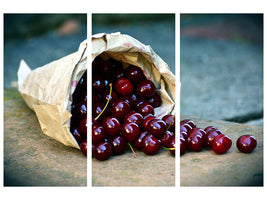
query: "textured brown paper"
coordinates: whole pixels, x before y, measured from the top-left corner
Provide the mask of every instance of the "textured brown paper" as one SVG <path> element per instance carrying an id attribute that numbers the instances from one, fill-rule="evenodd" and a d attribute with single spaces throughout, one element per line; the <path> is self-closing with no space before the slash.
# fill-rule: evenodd
<path id="1" fill-rule="evenodd" d="M 62 58 L 35 69 L 31 70 L 23 60 L 21 61 L 18 72 L 18 88 L 25 101 L 30 108 L 33 109 L 37 116 L 43 133 L 60 142 L 68 146 L 79 148 L 79 146 L 70 132 L 70 119 L 71 115 L 70 111 L 70 107 L 72 100 L 72 94 L 74 91 L 78 82 L 86 70 L 87 68 L 87 56 L 86 52 L 87 42 L 85 39 L 80 45 L 78 51 Z"/>
<path id="2" fill-rule="evenodd" d="M 161 117 L 165 115 L 170 113 L 175 114 L 175 77 L 170 70 L 167 64 L 154 52 L 150 46 L 142 44 L 142 43 L 128 35 L 123 34 L 119 33 L 115 33 L 109 34 L 101 33 L 92 36 L 92 61 L 99 55 L 103 53 L 103 52 L 110 57 L 123 63 L 131 64 L 139 67 L 143 69 L 145 76 L 149 79 L 155 84 L 157 93 L 161 95 L 162 101 L 162 105 L 155 109 L 155 116 Z"/>

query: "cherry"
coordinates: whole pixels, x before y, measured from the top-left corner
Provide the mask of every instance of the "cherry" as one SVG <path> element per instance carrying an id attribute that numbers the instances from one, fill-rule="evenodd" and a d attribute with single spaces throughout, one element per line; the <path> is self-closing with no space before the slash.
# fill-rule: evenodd
<path id="1" fill-rule="evenodd" d="M 148 135 L 148 132 L 146 131 L 142 131 L 139 136 L 134 142 L 134 145 L 136 149 L 141 150 L 142 150 L 142 142 L 144 138 L 144 137 Z"/>
<path id="2" fill-rule="evenodd" d="M 115 90 L 116 90 L 118 94 L 123 95 L 130 95 L 128 94 L 132 93 L 133 89 L 133 86 L 131 82 L 127 79 L 123 77 L 122 77 L 118 79 L 117 80 L 115 83 Z"/>
<path id="3" fill-rule="evenodd" d="M 112 147 L 112 153 L 115 155 L 121 155 L 125 150 L 127 146 L 127 144 L 124 138 L 120 136 L 116 136 L 116 137 L 112 139 L 111 143 Z"/>
<path id="4" fill-rule="evenodd" d="M 207 127 L 203 130 L 207 133 L 212 130 L 217 130 L 217 128 L 213 126 L 209 126 Z"/>
<path id="5" fill-rule="evenodd" d="M 217 154 L 221 154 L 225 153 L 229 150 L 232 145 L 232 141 L 228 136 L 223 134 L 218 134 L 220 135 L 217 135 L 214 139 L 212 143 L 212 150 Z"/>
<path id="6" fill-rule="evenodd" d="M 145 78 L 143 72 L 141 68 L 133 65 L 131 65 L 127 67 L 125 71 L 125 75 L 130 81 L 134 83 L 138 83 L 139 82 Z"/>
<path id="7" fill-rule="evenodd" d="M 99 116 L 99 118 L 98 118 L 100 121 L 104 119 L 105 117 L 109 115 L 109 110 L 107 109 L 104 110 L 105 105 L 101 103 L 95 103 L 93 106 L 92 110 L 92 114 L 94 117 L 98 117 Z M 100 116 L 98 115 L 101 113 L 102 113 Z"/>
<path id="8" fill-rule="evenodd" d="M 220 130 L 216 129 L 210 129 L 207 133 L 206 137 L 205 138 L 205 142 L 206 146 L 211 148 L 212 146 L 213 141 L 216 136 L 222 134 L 222 132 Z"/>
<path id="9" fill-rule="evenodd" d="M 183 131 L 180 132 L 180 137 L 184 138 L 187 142 L 188 136 L 187 132 Z"/>
<path id="10" fill-rule="evenodd" d="M 104 62 L 103 60 L 99 66 L 99 68 L 101 75 L 105 76 L 109 76 L 110 74 L 113 70 L 113 66 L 110 60 L 105 60 Z"/>
<path id="11" fill-rule="evenodd" d="M 79 125 L 79 129 L 78 127 L 80 133 L 84 135 L 88 134 L 87 133 L 87 117 L 83 117 L 80 121 Z"/>
<path id="12" fill-rule="evenodd" d="M 110 116 L 107 117 L 103 119 L 105 120 L 102 121 L 102 125 L 105 131 L 106 135 L 114 137 L 115 136 L 119 134 L 121 129 L 121 125 L 119 121 L 114 117 Z"/>
<path id="13" fill-rule="evenodd" d="M 125 116 L 124 121 L 124 123 L 128 122 L 132 122 L 136 123 L 139 127 L 141 126 L 144 120 L 143 116 L 139 113 L 137 112 L 131 111 L 133 112 L 131 112 Z"/>
<path id="14" fill-rule="evenodd" d="M 155 108 L 160 106 L 162 103 L 161 97 L 157 94 L 155 93 L 148 101 L 150 104 L 151 105 Z"/>
<path id="15" fill-rule="evenodd" d="M 100 143 L 95 147 L 94 153 L 94 157 L 98 160 L 103 161 L 108 159 L 112 154 L 112 145 L 109 143 L 105 141 Z"/>
<path id="16" fill-rule="evenodd" d="M 183 155 L 186 151 L 187 146 L 186 139 L 182 137 L 180 137 L 180 155 Z"/>
<path id="17" fill-rule="evenodd" d="M 135 110 L 137 110 L 146 105 L 149 105 L 148 101 L 143 99 L 137 99 L 135 102 L 134 106 Z"/>
<path id="18" fill-rule="evenodd" d="M 148 99 L 154 95 L 155 93 L 155 86 L 153 82 L 149 80 L 145 80 L 141 82 L 137 85 L 136 92 L 137 92 L 137 96 L 141 98 Z"/>
<path id="19" fill-rule="evenodd" d="M 98 75 L 94 75 L 96 76 L 93 76 L 92 80 L 93 84 L 92 82 L 93 91 L 94 90 L 97 92 L 102 92 L 105 88 L 105 82 L 104 78 Z"/>
<path id="20" fill-rule="evenodd" d="M 169 129 L 172 133 L 175 129 L 175 117 L 176 116 L 172 115 L 168 114 L 170 115 L 165 115 L 162 119 L 166 124 L 168 128 L 169 126 Z"/>
<path id="21" fill-rule="evenodd" d="M 81 143 L 80 148 L 82 153 L 87 157 L 87 140 L 85 140 Z"/>
<path id="22" fill-rule="evenodd" d="M 124 101 L 123 100 L 119 100 L 115 102 L 112 106 L 111 111 L 113 116 L 119 120 L 123 120 L 126 115 L 130 112 L 130 105 Z"/>
<path id="23" fill-rule="evenodd" d="M 150 134 L 146 135 L 142 142 L 142 150 L 145 154 L 149 155 L 153 155 L 157 153 L 160 150 L 161 142 L 152 135 Z"/>
<path id="24" fill-rule="evenodd" d="M 104 141 L 105 139 L 105 132 L 103 126 L 97 125 L 99 126 L 97 126 L 93 129 L 92 130 L 92 142 L 93 144 L 97 144 Z"/>
<path id="25" fill-rule="evenodd" d="M 193 128 L 188 124 L 182 124 L 184 125 L 180 125 L 180 132 L 183 131 L 184 131 L 189 134 L 192 130 Z"/>
<path id="26" fill-rule="evenodd" d="M 236 145 L 239 150 L 240 151 L 244 153 L 250 153 L 255 149 L 257 145 L 257 141 L 254 136 L 250 135 L 243 135 L 239 137 L 236 143 Z"/>
<path id="27" fill-rule="evenodd" d="M 185 120 L 180 121 L 180 125 L 187 124 L 189 124 L 192 128 L 196 128 L 196 125 L 194 121 L 193 123 L 193 121 L 189 119 L 185 119 Z"/>
<path id="28" fill-rule="evenodd" d="M 140 133 L 140 129 L 139 127 L 136 123 L 130 122 L 126 122 L 122 127 L 121 131 L 122 135 L 126 140 L 126 141 L 130 142 L 135 140 L 139 137 Z"/>
<path id="29" fill-rule="evenodd" d="M 149 114 L 145 116 L 144 119 L 143 124 L 142 122 L 142 127 L 144 130 L 148 130 L 147 127 L 150 122 L 151 121 L 156 118 L 156 117 L 151 114 Z"/>
<path id="30" fill-rule="evenodd" d="M 167 147 L 169 146 L 169 144 L 171 141 L 173 137 L 172 133 L 170 131 L 166 131 L 164 135 L 161 139 L 161 142 L 162 146 Z"/>
<path id="31" fill-rule="evenodd" d="M 109 98 L 109 104 L 111 105 L 118 100 L 118 96 L 116 92 L 114 91 L 111 92 L 111 96 L 110 94 L 110 90 L 105 90 L 101 96 L 101 99 L 103 103 L 106 103 L 108 100 Z"/>
<path id="32" fill-rule="evenodd" d="M 154 108 L 149 104 L 145 104 L 147 105 L 141 106 L 137 109 L 137 113 L 138 111 L 142 116 L 146 116 L 146 115 L 150 114 L 154 115 Z"/>
<path id="33" fill-rule="evenodd" d="M 72 134 L 79 145 L 80 145 L 83 140 L 85 139 L 86 135 L 80 133 L 78 128 L 75 128 L 72 132 Z"/>
<path id="34" fill-rule="evenodd" d="M 204 145 L 204 135 L 201 130 L 205 131 L 202 128 L 200 131 L 200 127 L 198 130 L 198 128 L 194 128 L 188 136 L 187 143 L 188 148 L 193 151 L 197 152 L 201 151 Z"/>
<path id="35" fill-rule="evenodd" d="M 88 117 L 87 116 L 87 103 L 81 103 L 83 102 L 76 104 L 72 105 L 72 107 L 71 111 L 72 115 L 78 118 Z"/>
<path id="36" fill-rule="evenodd" d="M 162 137 L 166 131 L 167 127 L 166 124 L 163 120 L 159 119 L 154 119 L 148 124 L 147 129 L 149 133 L 150 133 L 158 139 L 162 138 Z"/>
<path id="37" fill-rule="evenodd" d="M 131 108 L 132 107 L 133 107 L 134 104 L 133 101 L 130 96 L 122 96 L 121 95 L 120 100 L 122 100 L 129 104 Z"/>

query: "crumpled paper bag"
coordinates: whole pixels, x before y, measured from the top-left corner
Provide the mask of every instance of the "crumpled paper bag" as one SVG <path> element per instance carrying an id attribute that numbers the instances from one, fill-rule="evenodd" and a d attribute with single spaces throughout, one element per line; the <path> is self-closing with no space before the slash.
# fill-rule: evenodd
<path id="1" fill-rule="evenodd" d="M 154 110 L 155 112 L 155 116 L 162 117 L 167 114 L 175 114 L 175 77 L 171 71 L 166 63 L 157 55 L 149 45 L 145 45 L 140 42 L 132 37 L 128 35 L 117 32 L 112 34 L 100 33 L 92 36 L 92 60 L 93 60 L 100 55 L 104 57 L 110 57 L 123 63 L 131 64 L 139 67 L 143 69 L 145 76 L 149 79 L 155 84 L 156 88 L 156 92 L 161 95 L 162 101 L 162 105 Z"/>
<path id="2" fill-rule="evenodd" d="M 43 133 L 60 142 L 67 146 L 75 147 L 79 149 L 79 146 L 72 134 L 70 132 L 70 125 L 71 109 L 72 95 L 78 82 L 87 69 L 87 41 L 85 40 L 80 45 L 78 51 L 69 55 L 40 67 L 33 70 L 30 69 L 24 60 L 21 60 L 17 75 L 18 75 L 18 89 L 27 104 L 36 114 L 40 124 Z"/>

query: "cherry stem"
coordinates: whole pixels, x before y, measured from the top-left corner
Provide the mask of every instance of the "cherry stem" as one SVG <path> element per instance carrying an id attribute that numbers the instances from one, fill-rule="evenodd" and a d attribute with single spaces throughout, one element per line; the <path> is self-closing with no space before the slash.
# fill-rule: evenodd
<path id="1" fill-rule="evenodd" d="M 137 157 L 137 155 L 133 149 L 130 143 L 128 141 L 128 144 L 133 153 L 135 158 Z"/>
<path id="2" fill-rule="evenodd" d="M 169 150 L 175 150 L 175 147 L 171 148 L 166 148 L 168 147 L 160 146 L 164 149 Z"/>
<path id="3" fill-rule="evenodd" d="M 166 133 L 169 129 L 172 124 L 173 120 L 174 120 L 174 116 L 173 116 L 171 121 L 164 134 L 164 137 Z"/>
<path id="4" fill-rule="evenodd" d="M 112 83 L 110 83 L 109 86 L 110 86 L 110 90 L 109 97 L 105 106 L 103 109 L 95 119 L 97 120 L 105 110 L 108 105 L 111 98 L 112 88 Z"/>

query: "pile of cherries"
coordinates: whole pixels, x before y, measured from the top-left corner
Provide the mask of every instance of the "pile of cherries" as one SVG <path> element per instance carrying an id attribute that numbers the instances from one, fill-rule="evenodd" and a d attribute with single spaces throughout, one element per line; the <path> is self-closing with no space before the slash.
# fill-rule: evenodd
<path id="1" fill-rule="evenodd" d="M 217 154 L 223 154 L 227 152 L 231 148 L 232 144 L 231 138 L 224 134 L 220 130 L 213 126 L 209 126 L 204 129 L 200 128 L 196 126 L 195 122 L 189 119 L 184 120 L 180 121 L 180 155 L 182 155 L 188 150 L 195 152 L 199 152 L 205 147 L 210 148 Z M 236 144 L 237 148 L 244 153 L 249 153 L 253 151 L 257 146 L 257 142 L 254 136 L 250 135 L 243 135 L 238 138 Z"/>
<path id="2" fill-rule="evenodd" d="M 156 92 L 155 84 L 150 80 L 146 78 L 141 68 L 137 66 L 124 64 L 112 58 L 103 59 L 99 56 L 92 62 L 92 156 L 101 161 L 109 158 L 110 156 L 123 154 L 129 145 L 135 156 L 134 148 L 142 151 L 148 155 L 154 155 L 163 147 L 169 149 L 174 155 L 175 141 L 175 115 L 167 115 L 160 119 L 154 115 L 154 108 L 159 107 L 162 103 L 161 97 Z"/>
<path id="3" fill-rule="evenodd" d="M 71 113 L 72 115 L 70 125 L 70 131 L 76 140 L 79 145 L 82 152 L 86 157 L 87 155 L 87 71 L 85 71 L 85 72 L 79 81 L 74 92 L 72 96 Z"/>

